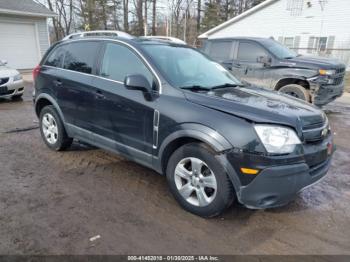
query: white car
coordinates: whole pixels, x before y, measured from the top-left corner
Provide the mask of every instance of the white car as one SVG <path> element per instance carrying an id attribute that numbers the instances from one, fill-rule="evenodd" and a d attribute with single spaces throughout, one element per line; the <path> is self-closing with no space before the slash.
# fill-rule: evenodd
<path id="1" fill-rule="evenodd" d="M 17 99 L 21 97 L 23 95 L 24 91 L 24 83 L 22 77 L 22 76 L 17 70 L 10 68 L 7 65 L 7 61 L 3 60 L 0 60 L 0 98 L 8 98 Z"/>

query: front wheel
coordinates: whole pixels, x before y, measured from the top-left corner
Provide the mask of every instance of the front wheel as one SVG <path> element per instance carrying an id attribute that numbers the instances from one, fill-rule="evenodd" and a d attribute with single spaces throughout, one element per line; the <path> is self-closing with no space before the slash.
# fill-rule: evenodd
<path id="1" fill-rule="evenodd" d="M 167 180 L 171 191 L 175 198 L 184 209 L 190 212 L 203 217 L 213 217 L 218 215 L 223 212 L 226 208 L 230 206 L 234 199 L 233 187 L 225 171 L 219 162 L 215 157 L 215 153 L 203 144 L 197 143 L 192 143 L 183 146 L 176 150 L 170 158 L 168 164 L 166 172 Z"/>
<path id="2" fill-rule="evenodd" d="M 284 86 L 278 90 L 282 93 L 287 94 L 294 97 L 305 101 L 310 102 L 310 95 L 308 91 L 303 86 L 295 84 L 291 84 Z"/>

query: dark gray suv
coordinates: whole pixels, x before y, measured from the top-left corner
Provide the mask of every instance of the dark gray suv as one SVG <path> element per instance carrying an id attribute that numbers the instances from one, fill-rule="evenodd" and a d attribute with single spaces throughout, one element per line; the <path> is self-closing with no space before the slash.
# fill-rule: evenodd
<path id="1" fill-rule="evenodd" d="M 47 146 L 53 150 L 65 150 L 76 139 L 119 154 L 165 175 L 171 191 L 182 207 L 195 214 L 206 217 L 218 215 L 230 205 L 234 199 L 251 208 L 266 208 L 284 205 L 293 199 L 299 191 L 323 177 L 329 169 L 333 152 L 332 136 L 326 115 L 316 107 L 298 99 L 259 88 L 246 87 L 224 68 L 197 50 L 184 45 L 161 41 L 115 38 L 88 38 L 63 41 L 52 46 L 34 72 L 35 86 L 35 110 L 40 122 L 41 135 Z"/>
<path id="2" fill-rule="evenodd" d="M 304 100 L 313 103 L 318 106 L 322 106 L 332 101 L 343 94 L 344 84 L 345 65 L 338 61 L 327 58 L 318 57 L 302 56 L 289 49 L 273 39 L 261 38 L 251 38 L 224 38 L 207 40 L 203 48 L 204 52 L 227 68 L 236 77 L 251 84 L 282 92 Z"/>

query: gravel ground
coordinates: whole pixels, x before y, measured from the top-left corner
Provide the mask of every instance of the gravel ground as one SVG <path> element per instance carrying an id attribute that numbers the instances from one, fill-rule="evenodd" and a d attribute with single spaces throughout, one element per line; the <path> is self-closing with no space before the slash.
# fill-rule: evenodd
<path id="1" fill-rule="evenodd" d="M 0 100 L 0 254 L 194 254 L 350 254 L 350 136 L 350 108 L 343 104 L 334 103 L 326 108 L 335 134 L 335 141 L 338 146 L 330 172 L 324 180 L 314 186 L 303 191 L 294 202 L 285 207 L 269 210 L 249 210 L 236 204 L 220 217 L 213 219 L 203 219 L 190 214 L 180 208 L 168 191 L 165 179 L 151 170 L 104 151 L 76 143 L 68 152 L 51 152 L 41 140 L 30 96 L 32 86 L 28 83 L 23 101 L 14 102 L 6 100 Z M 100 238 L 90 241 L 97 234 Z"/>

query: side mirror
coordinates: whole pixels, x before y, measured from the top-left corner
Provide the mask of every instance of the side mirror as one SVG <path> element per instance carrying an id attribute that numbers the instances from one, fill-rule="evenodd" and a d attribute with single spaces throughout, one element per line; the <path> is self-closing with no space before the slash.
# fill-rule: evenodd
<path id="1" fill-rule="evenodd" d="M 264 64 L 264 66 L 270 66 L 270 65 L 272 61 L 271 57 L 265 56 L 260 56 L 257 58 L 257 62 L 260 63 Z"/>
<path id="2" fill-rule="evenodd" d="M 139 90 L 143 92 L 151 92 L 152 88 L 149 82 L 144 75 L 136 74 L 134 75 L 129 75 L 125 77 L 124 84 L 127 89 L 132 90 Z"/>
<path id="3" fill-rule="evenodd" d="M 8 63 L 8 61 L 6 60 L 0 60 L 0 64 L 7 65 Z"/>

